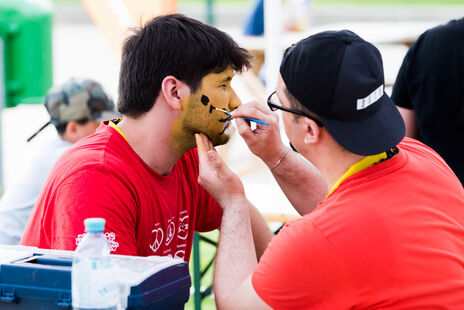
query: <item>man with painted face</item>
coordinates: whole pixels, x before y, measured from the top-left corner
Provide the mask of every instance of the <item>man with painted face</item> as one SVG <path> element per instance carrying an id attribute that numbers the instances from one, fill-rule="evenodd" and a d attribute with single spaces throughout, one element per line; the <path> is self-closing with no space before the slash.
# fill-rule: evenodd
<path id="1" fill-rule="evenodd" d="M 215 266 L 214 285 L 216 302 L 219 309 L 446 309 L 464 309 L 464 191 L 459 180 L 438 154 L 420 142 L 404 137 L 405 127 L 399 112 L 384 90 L 384 79 L 381 55 L 375 47 L 349 30 L 322 32 L 304 39 L 288 50 L 283 59 L 275 93 L 267 99 L 270 109 L 254 103 L 241 106 L 232 113 L 233 117 L 249 116 L 268 122 L 270 126 L 259 126 L 252 130 L 244 120 L 236 118 L 239 131 L 251 150 L 268 165 L 287 196 L 303 216 L 286 224 L 272 240 L 258 263 L 254 252 L 250 221 L 247 211 L 250 206 L 238 177 L 232 173 L 214 150 L 212 143 L 203 135 L 197 135 L 200 164 L 200 182 L 218 202 L 223 209 L 219 246 Z M 280 108 L 286 134 L 299 155 L 283 145 L 278 131 L 278 116 L 271 113 Z M 306 206 L 303 197 L 312 197 L 312 191 L 323 193 L 325 188 L 317 186 L 321 178 L 330 189 L 314 210 L 314 199 L 307 199 Z M 302 157 L 313 163 L 321 173 L 299 174 L 304 169 L 310 169 Z M 234 238 L 240 231 L 243 238 Z"/>
<path id="2" fill-rule="evenodd" d="M 177 257 L 189 260 L 194 231 L 208 231 L 220 227 L 221 209 L 211 196 L 198 184 L 198 160 L 194 134 L 200 132 L 209 137 L 215 145 L 225 144 L 229 138 L 230 117 L 213 109 L 219 108 L 231 111 L 241 104 L 230 84 L 234 74 L 250 67 L 250 56 L 227 35 L 215 28 L 181 15 L 168 15 L 155 18 L 129 37 L 123 47 L 120 73 L 118 110 L 124 118 L 102 124 L 95 134 L 83 140 L 65 153 L 54 167 L 41 193 L 21 242 L 22 244 L 44 248 L 74 250 L 82 237 L 84 230 L 83 219 L 91 217 L 106 218 L 105 232 L 112 248 L 112 253 L 143 256 L 156 255 Z M 255 235 L 267 240 L 272 236 L 255 208 L 249 210 L 255 220 Z"/>

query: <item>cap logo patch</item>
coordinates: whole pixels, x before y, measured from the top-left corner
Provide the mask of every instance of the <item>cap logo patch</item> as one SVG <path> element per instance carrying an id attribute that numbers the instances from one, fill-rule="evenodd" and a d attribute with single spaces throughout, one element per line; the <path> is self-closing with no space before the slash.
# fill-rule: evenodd
<path id="1" fill-rule="evenodd" d="M 377 101 L 382 97 L 384 90 L 384 86 L 383 84 L 380 86 L 370 94 L 366 97 L 362 99 L 358 99 L 357 102 L 357 110 L 361 110 L 366 108 L 371 105 Z"/>

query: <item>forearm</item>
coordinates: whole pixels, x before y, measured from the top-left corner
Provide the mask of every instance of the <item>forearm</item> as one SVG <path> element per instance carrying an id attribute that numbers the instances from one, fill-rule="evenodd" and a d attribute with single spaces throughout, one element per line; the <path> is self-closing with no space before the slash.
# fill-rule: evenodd
<path id="1" fill-rule="evenodd" d="M 274 236 L 272 232 L 267 225 L 263 217 L 259 211 L 254 206 L 250 204 L 250 216 L 254 243 L 255 247 L 256 255 L 259 260 L 262 255 L 267 247 L 268 244 Z"/>
<path id="2" fill-rule="evenodd" d="M 296 152 L 289 151 L 279 164 L 271 170 L 272 174 L 292 205 L 301 215 L 309 213 L 316 207 L 317 203 L 323 200 L 328 191 L 327 186 L 321 174 L 318 169 Z"/>
<path id="3" fill-rule="evenodd" d="M 236 200 L 233 205 L 224 207 L 220 231 L 220 235 L 214 275 L 214 290 L 218 307 L 224 309 L 233 304 L 234 293 L 251 273 L 257 264 L 257 260 L 253 240 L 250 216 L 250 211 L 251 205 L 245 197 L 243 200 Z"/>
<path id="4" fill-rule="evenodd" d="M 253 240 L 253 231 L 261 236 L 266 236 L 263 219 L 246 198 L 243 185 L 238 177 L 225 164 L 215 151 L 210 140 L 204 134 L 195 134 L 198 150 L 200 165 L 198 181 L 211 195 L 223 209 L 218 249 L 216 260 L 214 276 L 214 292 L 218 309 L 270 309 L 259 297 L 254 290 L 251 283 L 251 275 L 257 264 L 257 260 Z M 254 217 L 261 219 L 256 222 Z"/>

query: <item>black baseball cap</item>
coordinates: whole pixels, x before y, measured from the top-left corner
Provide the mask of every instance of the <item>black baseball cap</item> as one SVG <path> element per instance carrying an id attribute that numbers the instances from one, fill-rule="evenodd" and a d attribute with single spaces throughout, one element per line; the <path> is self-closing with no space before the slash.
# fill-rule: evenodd
<path id="1" fill-rule="evenodd" d="M 377 48 L 354 33 L 348 30 L 321 32 L 302 40 L 287 50 L 280 66 L 280 72 L 288 90 L 299 102 L 317 115 L 334 139 L 347 150 L 360 155 L 371 155 L 381 153 L 394 147 L 403 139 L 405 132 L 405 127 L 402 117 L 393 102 L 384 90 L 384 75 L 381 55 Z"/>

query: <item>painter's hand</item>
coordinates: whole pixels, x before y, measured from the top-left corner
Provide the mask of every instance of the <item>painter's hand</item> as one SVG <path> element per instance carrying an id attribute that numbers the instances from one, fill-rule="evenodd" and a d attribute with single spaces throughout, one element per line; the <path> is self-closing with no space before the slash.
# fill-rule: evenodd
<path id="1" fill-rule="evenodd" d="M 262 159 L 267 166 L 271 167 L 279 160 L 286 149 L 282 141 L 280 134 L 278 114 L 272 112 L 268 107 L 263 105 L 255 101 L 240 106 L 235 110 L 231 114 L 235 119 L 239 133 L 247 144 L 251 152 Z M 247 121 L 239 118 L 243 116 L 255 118 L 268 123 L 268 126 L 259 124 L 256 124 L 256 127 L 253 131 L 252 129 Z"/>
<path id="2" fill-rule="evenodd" d="M 195 134 L 196 143 L 198 148 L 199 164 L 200 164 L 198 182 L 203 186 L 222 208 L 225 208 L 240 200 L 245 199 L 244 187 L 238 176 L 232 172 L 213 147 L 212 142 L 203 134 Z"/>

